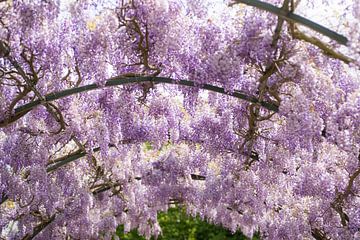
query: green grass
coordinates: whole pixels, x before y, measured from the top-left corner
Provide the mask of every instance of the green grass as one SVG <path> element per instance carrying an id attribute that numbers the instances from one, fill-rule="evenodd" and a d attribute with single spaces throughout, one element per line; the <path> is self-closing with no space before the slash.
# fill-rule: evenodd
<path id="1" fill-rule="evenodd" d="M 227 239 L 234 240 L 246 240 L 249 239 L 240 233 L 242 232 L 237 232 L 233 234 L 229 231 L 225 229 L 220 226 L 213 225 L 206 222 L 202 220 L 198 217 L 191 217 L 187 216 L 185 210 L 182 208 L 172 208 L 166 213 L 159 213 L 158 218 L 160 225 L 162 229 L 162 235 L 157 239 L 162 240 L 223 240 Z M 124 235 L 124 227 L 120 225 L 117 229 L 116 233 L 121 239 L 130 240 L 145 240 L 145 238 L 139 235 L 135 229 L 130 232 Z M 257 240 L 261 239 L 257 236 L 253 236 L 253 240 Z"/>

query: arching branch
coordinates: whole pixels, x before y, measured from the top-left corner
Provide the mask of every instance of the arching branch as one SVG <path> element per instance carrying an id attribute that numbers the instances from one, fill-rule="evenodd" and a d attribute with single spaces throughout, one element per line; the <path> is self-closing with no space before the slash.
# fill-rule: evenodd
<path id="1" fill-rule="evenodd" d="M 136 83 L 151 82 L 172 84 L 191 87 L 198 87 L 198 88 L 223 94 L 244 100 L 253 103 L 259 103 L 263 107 L 271 111 L 278 112 L 278 106 L 274 103 L 263 101 L 259 101 L 255 96 L 249 95 L 241 91 L 228 92 L 223 88 L 215 86 L 208 84 L 199 84 L 195 82 L 186 80 L 177 80 L 169 78 L 163 77 L 151 77 L 153 76 L 143 77 L 138 76 L 134 77 L 115 77 L 110 79 L 106 82 L 105 87 L 108 87 Z M 49 102 L 69 96 L 80 93 L 88 91 L 97 89 L 101 89 L 103 87 L 96 84 L 92 84 L 84 86 L 77 87 L 53 93 L 48 94 L 44 96 L 44 101 Z M 32 109 L 44 103 L 39 99 L 23 105 L 15 109 L 15 114 L 9 118 L 13 119 L 17 119 L 17 116 L 22 115 Z M 4 127 L 7 119 L 0 122 L 0 127 Z"/>

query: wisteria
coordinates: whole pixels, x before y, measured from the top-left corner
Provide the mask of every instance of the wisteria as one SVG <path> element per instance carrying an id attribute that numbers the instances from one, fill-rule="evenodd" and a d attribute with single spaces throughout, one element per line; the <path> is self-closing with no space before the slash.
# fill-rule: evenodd
<path id="1" fill-rule="evenodd" d="M 74 1 L 52 0 L 0 0 L 0 239 L 112 239 L 117 226 L 123 224 L 126 232 L 136 229 L 148 239 L 162 235 L 156 214 L 176 205 L 185 206 L 189 215 L 197 215 L 210 222 L 252 237 L 256 232 L 263 239 L 360 239 L 360 64 L 359 1 L 271 0 L 264 2 L 256 0 L 207 1 L 183 0 L 80 0 Z M 323 22 L 310 18 L 313 11 L 327 15 Z M 340 4 L 344 12 L 333 7 Z"/>

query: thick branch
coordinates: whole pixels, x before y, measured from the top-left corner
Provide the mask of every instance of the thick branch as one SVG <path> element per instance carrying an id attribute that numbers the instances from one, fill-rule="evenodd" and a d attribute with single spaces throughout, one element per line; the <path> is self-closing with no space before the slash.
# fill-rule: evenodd
<path id="1" fill-rule="evenodd" d="M 346 45 L 348 41 L 348 39 L 342 35 L 339 34 L 331 30 L 316 23 L 298 15 L 293 13 L 284 11 L 282 8 L 279 8 L 271 4 L 264 2 L 256 0 L 233 0 L 234 2 L 233 4 L 239 3 L 243 3 L 269 12 L 274 14 L 288 21 L 293 23 L 297 23 L 307 27 L 328 37 L 336 41 L 341 44 Z"/>
<path id="2" fill-rule="evenodd" d="M 293 29 L 292 34 L 293 38 L 299 39 L 314 45 L 321 49 L 324 53 L 326 55 L 332 58 L 338 59 L 348 64 L 355 61 L 352 59 L 346 56 L 339 52 L 337 52 L 334 50 L 327 44 L 323 42 L 319 39 L 315 37 L 309 36 L 305 34 L 299 30 L 294 26 L 292 26 Z"/>
<path id="3" fill-rule="evenodd" d="M 312 229 L 311 233 L 313 237 L 317 240 L 329 240 L 329 239 L 324 232 L 316 228 L 314 229 Z"/>
<path id="4" fill-rule="evenodd" d="M 331 207 L 339 214 L 341 221 L 341 223 L 344 227 L 348 225 L 349 219 L 348 215 L 343 211 L 344 202 L 345 202 L 348 197 L 352 192 L 352 190 L 354 182 L 356 179 L 360 174 L 360 168 L 359 168 L 350 176 L 348 184 L 346 187 L 344 192 L 342 193 L 337 192 L 337 196 L 335 199 L 331 204 Z"/>
<path id="5" fill-rule="evenodd" d="M 25 235 L 23 239 L 22 237 L 22 240 L 30 240 L 37 236 L 40 232 L 46 228 L 50 223 L 54 221 L 55 217 L 55 214 L 53 214 L 50 218 L 42 222 L 34 228 L 33 232 L 30 234 Z"/>
<path id="6" fill-rule="evenodd" d="M 274 35 L 273 36 L 273 40 L 271 46 L 274 47 L 276 46 L 278 41 L 280 37 L 281 31 L 284 21 L 284 19 L 279 16 L 278 19 L 277 25 L 275 29 Z M 289 0 L 284 0 L 281 10 L 285 13 L 283 14 L 287 14 L 289 10 Z"/>

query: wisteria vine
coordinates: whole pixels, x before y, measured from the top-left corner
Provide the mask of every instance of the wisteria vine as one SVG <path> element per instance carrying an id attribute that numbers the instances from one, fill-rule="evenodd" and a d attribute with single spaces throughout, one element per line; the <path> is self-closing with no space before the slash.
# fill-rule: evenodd
<path id="1" fill-rule="evenodd" d="M 360 107 L 359 50 L 360 4 L 356 1 L 322 1 L 322 7 L 332 10 L 341 3 L 347 10 L 338 14 L 339 26 L 328 26 L 305 16 L 308 11 L 322 11 L 312 0 L 224 1 L 123 0 L 105 1 L 80 0 L 76 1 L 3 0 L 0 6 L 0 239 L 111 239 L 118 224 L 124 224 L 125 232 L 135 228 L 148 239 L 161 234 L 157 213 L 175 205 L 184 205 L 190 215 L 196 215 L 234 231 L 240 230 L 250 238 L 257 231 L 263 239 L 360 239 Z M 329 24 L 334 16 L 328 16 Z"/>

